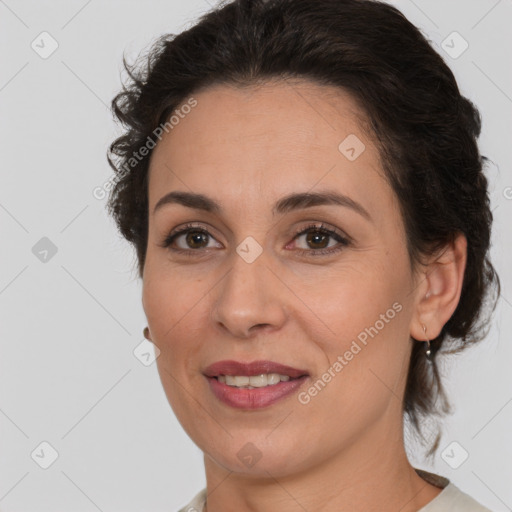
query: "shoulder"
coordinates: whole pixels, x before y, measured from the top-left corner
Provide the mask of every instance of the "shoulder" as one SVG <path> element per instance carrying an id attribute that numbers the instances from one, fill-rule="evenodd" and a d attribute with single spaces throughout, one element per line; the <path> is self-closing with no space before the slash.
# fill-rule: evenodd
<path id="1" fill-rule="evenodd" d="M 456 486 L 450 482 L 434 499 L 425 506 L 421 508 L 418 512 L 493 512 L 462 491 Z"/>
<path id="2" fill-rule="evenodd" d="M 204 507 L 206 500 L 206 488 L 205 488 L 198 492 L 190 502 L 177 512 L 203 512 Z"/>
<path id="3" fill-rule="evenodd" d="M 432 480 L 439 482 L 443 482 L 444 487 L 441 493 L 425 506 L 421 508 L 418 512 L 493 512 L 485 507 L 470 496 L 462 491 L 456 486 L 443 477 L 437 475 L 429 474 Z M 206 499 L 206 487 L 194 496 L 194 497 L 188 504 L 181 508 L 178 512 L 203 512 Z"/>

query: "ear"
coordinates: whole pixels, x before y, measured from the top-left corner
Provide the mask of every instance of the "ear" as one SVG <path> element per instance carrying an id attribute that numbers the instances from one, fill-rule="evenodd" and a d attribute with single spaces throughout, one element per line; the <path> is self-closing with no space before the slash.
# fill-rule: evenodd
<path id="1" fill-rule="evenodd" d="M 419 281 L 416 292 L 416 304 L 411 323 L 411 330 L 410 335 L 417 340 L 433 339 L 439 335 L 443 327 L 453 314 L 459 302 L 467 258 L 467 241 L 465 236 L 460 232 L 453 242 L 448 244 L 431 258 L 428 264 L 424 266 L 418 277 Z M 422 325 L 426 326 L 426 332 L 424 332 Z"/>
<path id="2" fill-rule="evenodd" d="M 143 334 L 146 339 L 151 342 L 152 342 L 152 339 L 150 333 L 149 328 L 150 327 L 146 326 L 143 331 Z"/>
<path id="3" fill-rule="evenodd" d="M 151 335 L 149 330 L 149 326 L 147 325 L 143 330 L 143 335 L 148 341 L 153 342 L 152 338 L 151 340 Z M 144 312 L 146 312 L 144 301 L 145 296 L 143 291 L 141 299 L 142 305 Z M 147 320 L 147 314 L 146 316 L 146 322 Z"/>

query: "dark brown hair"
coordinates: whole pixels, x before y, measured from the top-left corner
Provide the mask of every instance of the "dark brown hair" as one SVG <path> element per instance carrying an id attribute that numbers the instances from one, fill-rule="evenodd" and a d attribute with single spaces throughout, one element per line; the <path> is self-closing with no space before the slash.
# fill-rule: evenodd
<path id="1" fill-rule="evenodd" d="M 403 408 L 418 433 L 423 435 L 419 420 L 451 412 L 443 389 L 436 361 L 437 351 L 455 353 L 484 338 L 488 331 L 490 314 L 495 306 L 500 287 L 499 279 L 488 257 L 492 217 L 483 166 L 487 159 L 478 152 L 477 140 L 482 126 L 478 109 L 460 93 L 453 73 L 419 30 L 406 19 L 400 11 L 386 3 L 372 0 L 237 0 L 218 7 L 202 16 L 194 26 L 179 34 L 161 36 L 143 57 L 145 64 L 129 66 L 123 58 L 129 79 L 112 103 L 114 114 L 126 127 L 125 133 L 111 144 L 108 159 L 117 176 L 108 201 L 108 208 L 122 235 L 136 248 L 139 276 L 143 275 L 148 232 L 148 198 L 147 181 L 149 156 L 134 160 L 134 156 L 154 135 L 156 129 L 168 121 L 174 110 L 195 92 L 215 84 L 227 84 L 244 87 L 276 79 L 301 78 L 347 90 L 366 113 L 369 129 L 379 149 L 383 168 L 400 202 L 411 263 L 416 264 L 463 233 L 468 240 L 467 263 L 459 305 L 436 339 L 431 339 L 433 362 L 426 360 L 423 343 L 413 343 Z M 435 454 L 441 436 L 438 432 L 427 455 Z"/>

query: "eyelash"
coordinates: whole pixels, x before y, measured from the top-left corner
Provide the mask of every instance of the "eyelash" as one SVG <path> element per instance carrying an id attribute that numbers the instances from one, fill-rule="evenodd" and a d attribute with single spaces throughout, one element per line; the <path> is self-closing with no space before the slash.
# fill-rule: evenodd
<path id="1" fill-rule="evenodd" d="M 300 249 L 296 250 L 300 255 L 313 256 L 330 255 L 339 252 L 345 247 L 351 245 L 351 239 L 336 232 L 328 228 L 323 224 L 311 224 L 306 227 L 299 229 L 295 234 L 293 240 L 297 239 L 300 236 L 312 231 L 334 238 L 340 244 L 334 248 L 326 249 L 310 250 Z M 191 232 L 201 233 L 211 237 L 212 235 L 205 229 L 191 224 L 187 224 L 182 228 L 168 235 L 159 246 L 170 250 L 174 252 L 186 255 L 192 257 L 197 255 L 192 253 L 198 253 L 199 249 L 191 249 L 171 248 L 170 246 L 178 236 Z"/>

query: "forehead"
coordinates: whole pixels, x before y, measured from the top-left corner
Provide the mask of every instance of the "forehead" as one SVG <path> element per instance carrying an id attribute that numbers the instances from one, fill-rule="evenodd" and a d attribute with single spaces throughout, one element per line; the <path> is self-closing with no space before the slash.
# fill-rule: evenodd
<path id="1" fill-rule="evenodd" d="M 163 144 L 159 144 L 153 153 L 159 153 L 162 146 L 173 146 L 183 150 L 194 148 L 194 153 L 199 155 L 199 142 L 225 142 L 223 137 L 227 136 L 231 142 L 242 142 L 250 137 L 262 140 L 271 140 L 279 133 L 279 140 L 300 146 L 303 142 L 312 143 L 324 141 L 323 146 L 332 145 L 343 132 L 349 131 L 362 134 L 363 126 L 366 122 L 366 114 L 351 94 L 341 88 L 298 79 L 285 80 L 275 80 L 258 85 L 239 87 L 229 84 L 216 84 L 200 90 L 191 95 L 195 100 L 196 106 L 187 109 L 186 115 L 180 112 L 189 99 L 185 99 L 174 111 L 181 114 L 173 117 L 173 126 L 163 134 Z"/>
<path id="2" fill-rule="evenodd" d="M 227 199 L 230 192 L 234 202 L 242 193 L 245 201 L 256 201 L 271 195 L 282 195 L 295 187 L 305 191 L 310 189 L 321 180 L 323 185 L 332 185 L 346 192 L 362 193 L 364 189 L 383 186 L 382 177 L 379 154 L 363 127 L 366 120 L 365 113 L 349 93 L 339 88 L 298 80 L 283 80 L 242 88 L 220 83 L 190 95 L 197 101 L 162 138 L 153 151 L 150 164 L 149 187 L 150 212 L 163 193 L 173 189 L 209 191 L 213 195 Z M 362 153 L 354 160 L 349 159 L 343 152 L 349 145 Z"/>

